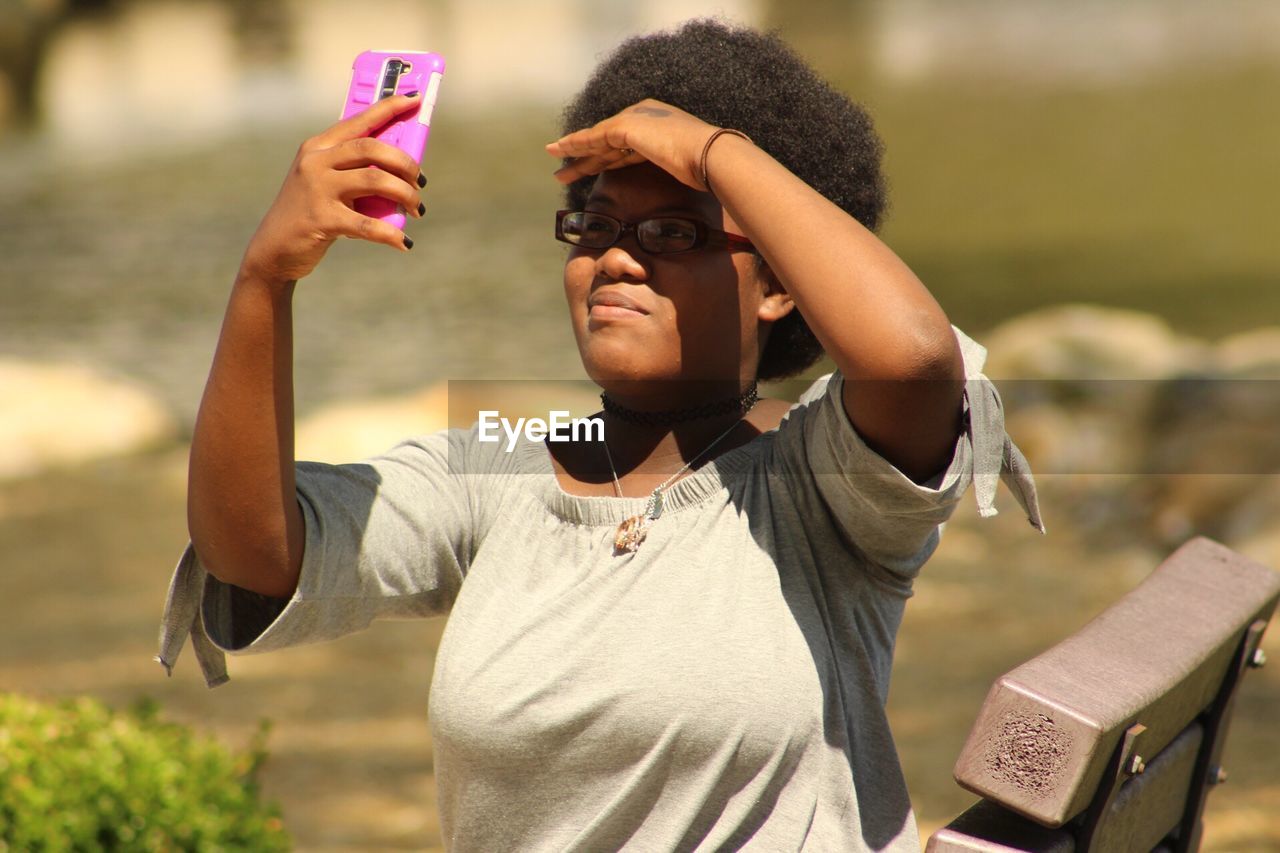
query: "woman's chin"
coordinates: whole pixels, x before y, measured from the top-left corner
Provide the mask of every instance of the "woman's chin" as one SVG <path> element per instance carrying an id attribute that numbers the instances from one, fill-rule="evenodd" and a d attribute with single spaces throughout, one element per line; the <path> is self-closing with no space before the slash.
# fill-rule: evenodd
<path id="1" fill-rule="evenodd" d="M 607 390 L 610 386 L 621 387 L 638 383 L 673 381 L 680 379 L 678 360 L 664 366 L 649 357 L 632 353 L 598 353 L 582 352 L 582 360 L 584 369 L 593 382 Z"/>
<path id="2" fill-rule="evenodd" d="M 605 390 L 614 389 L 620 391 L 629 387 L 633 388 L 640 385 L 667 383 L 679 381 L 682 377 L 669 371 L 649 370 L 635 364 L 619 365 L 603 365 L 585 364 L 586 371 L 591 380 Z"/>
<path id="3" fill-rule="evenodd" d="M 607 379 L 620 380 L 637 380 L 650 378 L 656 375 L 669 376 L 678 373 L 681 360 L 679 352 L 665 353 L 660 341 L 645 340 L 645 336 L 630 334 L 616 334 L 622 330 L 615 327 L 594 331 L 588 327 L 578 335 L 577 341 L 581 360 L 588 375 L 597 382 Z"/>

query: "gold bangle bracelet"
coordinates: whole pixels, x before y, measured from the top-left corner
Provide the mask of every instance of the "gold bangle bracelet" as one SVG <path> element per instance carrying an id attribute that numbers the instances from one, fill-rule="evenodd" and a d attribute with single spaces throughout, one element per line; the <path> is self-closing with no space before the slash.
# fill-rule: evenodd
<path id="1" fill-rule="evenodd" d="M 727 134 L 737 136 L 753 144 L 751 139 L 744 133 L 738 130 L 729 128 L 718 128 L 713 132 L 704 145 L 700 159 L 700 176 L 706 191 L 714 194 L 710 182 L 707 169 L 707 164 L 709 152 L 714 142 L 722 135 Z"/>

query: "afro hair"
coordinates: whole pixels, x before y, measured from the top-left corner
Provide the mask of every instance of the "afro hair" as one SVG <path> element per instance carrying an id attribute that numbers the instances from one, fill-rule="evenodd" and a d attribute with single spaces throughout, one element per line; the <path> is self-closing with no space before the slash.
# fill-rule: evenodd
<path id="1" fill-rule="evenodd" d="M 714 125 L 741 130 L 786 168 L 869 229 L 877 230 L 886 204 L 885 182 L 880 169 L 882 146 L 864 109 L 826 83 L 777 35 L 711 20 L 694 20 L 675 30 L 630 38 L 604 60 L 563 114 L 562 130 L 567 134 L 593 125 L 648 97 L 671 104 Z M 776 322 L 758 366 L 758 379 L 773 380 L 795 375 L 818 361 L 823 349 L 797 310 Z M 595 178 L 585 177 L 566 187 L 568 207 L 582 210 Z"/>

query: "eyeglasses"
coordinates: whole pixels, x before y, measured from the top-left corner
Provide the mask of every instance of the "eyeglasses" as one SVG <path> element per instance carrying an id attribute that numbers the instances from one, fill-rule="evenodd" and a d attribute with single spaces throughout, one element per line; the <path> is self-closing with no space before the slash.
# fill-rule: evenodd
<path id="1" fill-rule="evenodd" d="M 755 248 L 749 240 L 742 236 L 714 229 L 698 221 L 679 217 L 660 217 L 647 219 L 637 223 L 627 223 L 610 216 L 592 212 L 561 210 L 556 213 L 555 239 L 575 246 L 592 250 L 603 250 L 615 245 L 629 232 L 633 232 L 641 249 L 650 254 L 672 254 L 703 248 L 740 249 L 755 252 Z"/>

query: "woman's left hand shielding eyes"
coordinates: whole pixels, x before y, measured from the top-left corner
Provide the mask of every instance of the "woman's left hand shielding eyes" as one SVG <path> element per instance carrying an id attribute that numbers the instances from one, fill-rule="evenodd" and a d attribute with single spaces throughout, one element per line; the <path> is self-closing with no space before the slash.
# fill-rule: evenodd
<path id="1" fill-rule="evenodd" d="M 548 153 L 557 158 L 570 158 L 570 162 L 554 173 L 558 181 L 567 184 L 585 176 L 595 175 L 604 171 L 650 161 L 683 183 L 698 190 L 706 190 L 700 170 L 700 160 L 703 147 L 716 127 L 680 109 L 654 99 L 646 99 L 591 127 L 567 135 L 545 146 Z"/>

